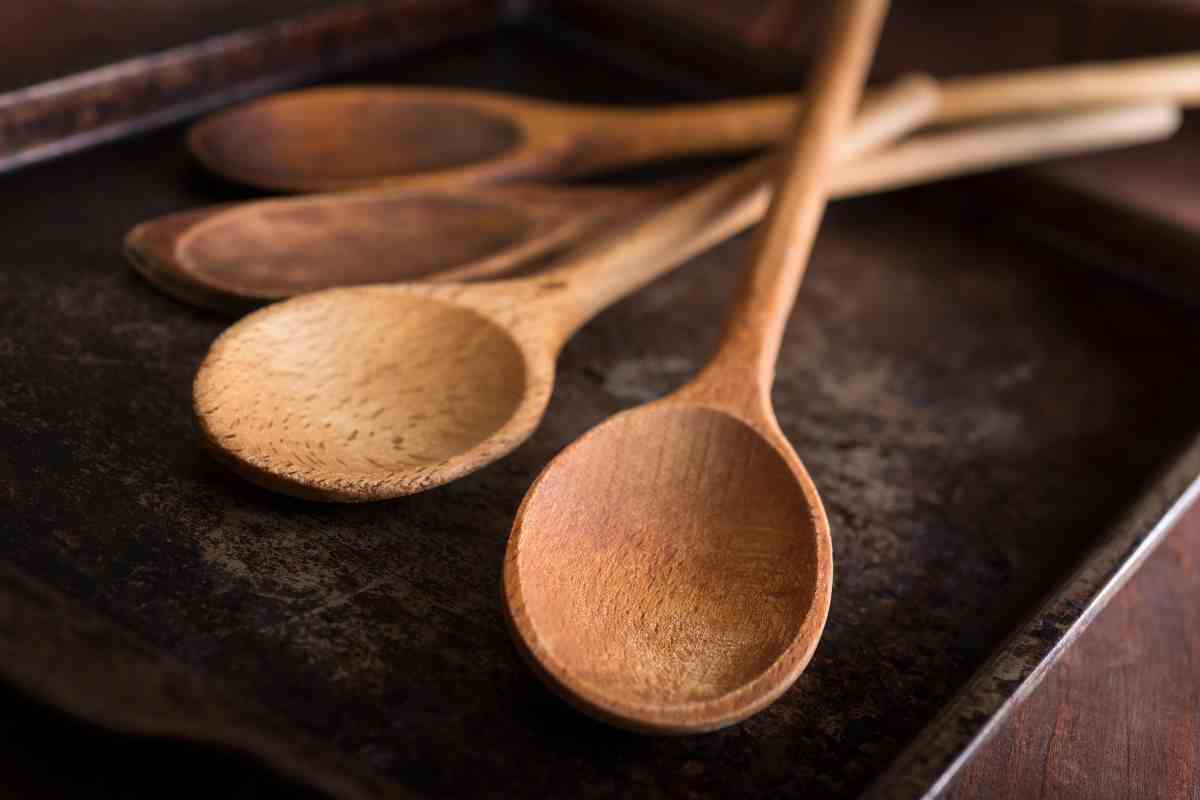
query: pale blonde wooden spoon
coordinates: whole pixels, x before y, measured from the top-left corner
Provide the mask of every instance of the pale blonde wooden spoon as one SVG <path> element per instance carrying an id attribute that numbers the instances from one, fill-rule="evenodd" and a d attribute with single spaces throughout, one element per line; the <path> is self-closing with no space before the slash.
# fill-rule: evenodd
<path id="1" fill-rule="evenodd" d="M 829 526 L 816 488 L 776 421 L 769 396 L 782 335 L 823 214 L 837 137 L 848 121 L 872 55 L 887 0 L 848 0 L 835 5 L 833 26 L 817 70 L 766 219 L 752 244 L 743 280 L 716 352 L 699 376 L 669 397 L 617 415 L 583 436 L 548 464 L 526 495 L 513 526 L 504 569 L 506 607 L 516 641 L 549 685 L 582 710 L 618 725 L 651 732 L 694 733 L 731 725 L 764 708 L 794 682 L 810 659 L 825 623 L 833 584 Z"/>
<path id="2" fill-rule="evenodd" d="M 237 315 L 274 300 L 330 287 L 415 280 L 475 280 L 522 270 L 623 217 L 643 213 L 683 191 L 686 182 L 660 186 L 605 188 L 516 183 L 440 190 L 383 189 L 272 199 L 174 213 L 139 224 L 125 238 L 126 253 L 136 269 L 165 293 L 200 307 Z M 1175 130 L 1179 113 L 1165 106 L 1117 107 L 976 124 L 915 136 L 837 170 L 831 185 L 831 197 L 872 193 L 968 173 L 1162 138 Z M 757 196 L 760 210 L 765 211 L 770 190 L 765 181 Z"/>
<path id="3" fill-rule="evenodd" d="M 584 246 L 548 272 L 531 278 L 468 284 L 400 284 L 328 290 L 298 297 L 253 313 L 227 330 L 213 345 L 197 373 L 193 402 L 202 435 L 215 453 L 243 476 L 278 491 L 305 497 L 345 501 L 380 500 L 419 491 L 451 481 L 503 456 L 527 438 L 541 420 L 553 385 L 556 355 L 571 334 L 599 311 L 750 223 L 744 199 L 763 179 L 762 163 L 713 181 L 631 227 L 612 232 Z M 895 139 L 927 119 L 937 105 L 936 87 L 927 80 L 910 80 L 869 104 L 840 152 L 848 158 Z"/>
<path id="4" fill-rule="evenodd" d="M 575 105 L 470 90 L 352 86 L 319 88 L 267 96 L 206 117 L 189 131 L 189 147 L 202 164 L 227 178 L 265 189 L 293 191 L 329 191 L 384 184 L 454 187 L 502 179 L 577 176 L 679 156 L 750 150 L 774 142 L 785 132 L 795 99 L 781 96 L 646 108 Z M 1076 65 L 945 80 L 942 103 L 935 121 L 941 123 L 979 120 L 1005 115 L 1056 112 L 1114 104 L 1156 101 L 1190 104 L 1200 102 L 1200 52 L 1150 58 Z"/>

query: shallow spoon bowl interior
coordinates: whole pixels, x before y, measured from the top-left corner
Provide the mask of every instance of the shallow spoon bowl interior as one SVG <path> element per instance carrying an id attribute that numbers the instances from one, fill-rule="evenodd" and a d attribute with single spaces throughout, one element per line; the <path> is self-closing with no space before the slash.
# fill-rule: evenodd
<path id="1" fill-rule="evenodd" d="M 809 661 L 826 615 L 831 587 L 829 530 L 816 489 L 785 437 L 766 425 L 755 425 L 709 401 L 676 396 L 617 416 L 598 426 L 557 456 L 529 490 L 514 525 L 504 576 L 509 616 L 522 651 L 558 692 L 588 713 L 626 727 L 663 732 L 693 732 L 722 727 L 762 708 L 779 694 Z"/>

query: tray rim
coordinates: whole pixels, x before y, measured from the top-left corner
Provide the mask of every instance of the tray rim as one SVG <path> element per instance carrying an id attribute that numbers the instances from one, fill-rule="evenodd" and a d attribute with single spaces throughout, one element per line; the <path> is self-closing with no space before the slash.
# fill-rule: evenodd
<path id="1" fill-rule="evenodd" d="M 1174 528 L 1176 523 L 1200 498 L 1200 434 L 1193 434 L 1191 441 L 1152 476 L 1144 490 L 1083 552 L 1081 559 L 1001 642 L 966 683 L 950 698 L 861 796 L 870 800 L 913 798 L 928 800 L 941 796 L 956 776 L 1040 682 Z M 1036 632 L 1048 625 L 1057 625 L 1056 616 L 1065 613 L 1074 615 L 1056 639 L 1033 660 L 1018 654 L 1020 647 L 1040 642 Z M 944 735 L 948 725 L 956 722 L 961 730 Z M 1010 682 L 1011 689 L 991 689 Z M 987 717 L 979 718 L 979 711 L 988 709 Z"/>
<path id="2" fill-rule="evenodd" d="M 154 129 L 272 91 L 277 91 L 409 51 L 436 46 L 456 38 L 491 32 L 501 25 L 501 0 L 338 0 L 321 9 L 277 17 L 269 22 L 242 27 L 35 83 L 0 93 L 0 175 L 35 164 Z"/>

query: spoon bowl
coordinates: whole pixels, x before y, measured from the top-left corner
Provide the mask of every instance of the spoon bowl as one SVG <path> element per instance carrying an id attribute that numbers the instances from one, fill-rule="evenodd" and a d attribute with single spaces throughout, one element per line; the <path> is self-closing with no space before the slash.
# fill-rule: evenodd
<path id="1" fill-rule="evenodd" d="M 829 527 L 816 490 L 793 450 L 779 432 L 757 427 L 720 408 L 686 400 L 669 399 L 614 416 L 563 451 L 533 483 L 516 517 L 505 566 L 508 618 L 524 654 L 568 701 L 593 715 L 635 729 L 671 733 L 694 732 L 722 727 L 768 705 L 802 672 L 814 650 L 829 608 L 832 566 Z"/>
<path id="2" fill-rule="evenodd" d="M 214 452 L 244 477 L 273 490 L 312 499 L 360 502 L 413 493 L 452 480 L 504 455 L 527 437 L 543 414 L 553 381 L 556 351 L 545 346 L 537 326 L 487 291 L 487 286 L 418 284 L 339 289 L 312 294 L 256 312 L 232 327 L 214 343 L 194 381 L 194 403 L 203 438 Z M 257 380 L 228 380 L 228 376 L 250 374 Z"/>
<path id="3" fill-rule="evenodd" d="M 189 132 L 189 144 L 194 154 L 209 168 L 229 178 L 268 188 L 329 189 L 359 186 L 377 181 L 380 176 L 401 176 L 445 171 L 495 159 L 517 148 L 526 136 L 519 125 L 488 103 L 456 101 L 454 93 L 427 93 L 417 89 L 399 92 L 387 89 L 322 88 L 270 96 L 205 119 Z"/>

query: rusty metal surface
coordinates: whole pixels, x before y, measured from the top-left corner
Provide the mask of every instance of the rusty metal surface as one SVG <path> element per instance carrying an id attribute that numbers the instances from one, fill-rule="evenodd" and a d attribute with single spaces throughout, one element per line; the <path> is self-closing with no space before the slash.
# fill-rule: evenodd
<path id="1" fill-rule="evenodd" d="M 206 713 L 215 736 L 284 770 L 318 741 L 326 789 L 348 796 L 395 793 L 547 796 L 754 794 L 854 796 L 865 789 L 988 659 L 1000 642 L 1145 493 L 1198 427 L 1200 345 L 1189 312 L 1064 257 L 1010 238 L 987 218 L 948 208 L 919 190 L 832 207 L 783 350 L 775 398 L 779 419 L 823 494 L 834 531 L 836 575 L 829 627 L 813 661 L 796 686 L 766 712 L 728 731 L 666 740 L 614 731 L 576 715 L 543 689 L 512 650 L 500 613 L 500 561 L 511 516 L 534 474 L 555 452 L 605 416 L 678 387 L 703 363 L 745 242 L 731 242 L 609 311 L 582 331 L 562 355 L 559 386 L 542 429 L 510 458 L 461 482 L 402 501 L 363 508 L 317 505 L 277 497 L 240 483 L 200 452 L 188 412 L 191 375 L 222 321 L 159 296 L 123 264 L 120 237 L 137 220 L 235 194 L 199 176 L 186 160 L 178 132 L 170 130 L 0 179 L 0 526 L 0 560 L 140 643 L 152 680 L 115 669 L 128 694 L 97 721 L 134 716 L 177 736 L 196 716 L 195 695 L 251 710 L 241 714 Z M 376 71 L 371 79 L 473 84 L 583 99 L 656 99 L 668 93 L 536 37 L 510 35 Z M 35 614 L 4 617 L 0 669 L 11 682 L 86 715 L 89 694 L 56 697 L 44 688 L 48 662 L 99 657 L 108 633 L 48 660 L 21 644 L 44 635 Z M 986 688 L 992 705 L 1013 692 L 1084 610 L 1076 604 L 1026 651 L 1010 681 Z M 20 608 L 23 578 L 0 581 L 0 608 Z M 1126 525 L 1143 538 L 1154 513 Z M 1167 484 L 1161 502 L 1184 489 Z"/>
<path id="2" fill-rule="evenodd" d="M 36 2 L 5 3 L 0 9 L 0 47 L 11 56 L 0 63 L 0 92 L 7 92 L 176 46 L 328 7 L 339 0 L 260 0 L 252 5 L 234 0 L 187 0 L 183 7 L 175 0 L 125 0 L 119 6 L 102 0 L 43 0 Z"/>
<path id="3" fill-rule="evenodd" d="M 15 45 L 17 56 L 6 61 L 11 70 L 0 67 L 0 155 L 0 173 L 156 127 L 257 94 L 301 83 L 400 53 L 424 50 L 447 40 L 493 30 L 501 10 L 496 0 L 369 0 L 335 3 L 331 0 L 294 3 L 290 18 L 254 24 L 272 16 L 270 8 L 244 8 L 242 14 L 231 14 L 226 0 L 206 9 L 192 7 L 190 15 L 161 0 L 139 0 L 140 7 L 65 10 L 54 6 L 88 5 L 92 0 L 52 0 L 51 5 L 37 10 L 25 3 L 13 13 L 0 9 L 0 47 Z M 39 68 L 27 73 L 23 67 L 52 66 L 52 74 L 95 63 L 102 66 L 39 82 L 20 82 L 38 78 Z M 174 25 L 159 24 L 168 12 L 176 17 Z M 92 59 L 126 57 L 110 64 Z M 190 35 L 192 42 L 178 45 L 177 38 Z M 148 30 L 158 30 L 158 36 L 138 36 Z M 228 27 L 236 29 L 218 36 L 211 35 Z M 95 31 L 105 24 L 109 35 Z M 80 46 L 80 37 L 94 46 Z M 117 21 L 105 17 L 120 13 Z"/>

